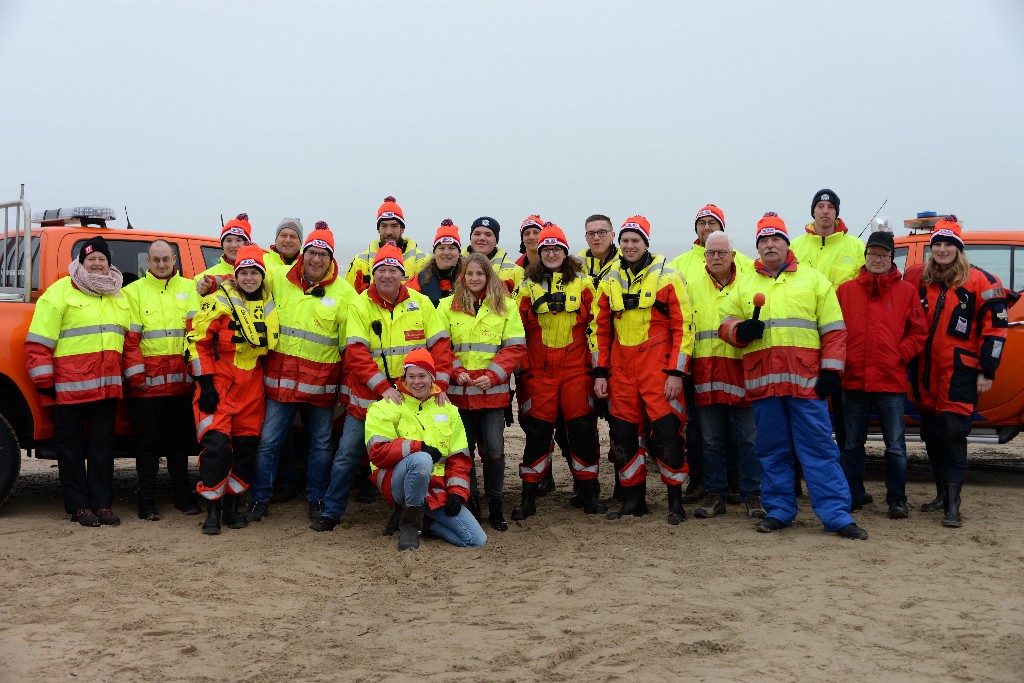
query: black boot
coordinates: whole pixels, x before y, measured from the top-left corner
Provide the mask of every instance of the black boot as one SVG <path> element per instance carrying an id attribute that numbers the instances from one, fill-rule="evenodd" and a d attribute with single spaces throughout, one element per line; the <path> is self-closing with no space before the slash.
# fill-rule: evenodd
<path id="1" fill-rule="evenodd" d="M 600 502 L 599 497 L 599 483 L 597 479 L 589 479 L 591 480 L 576 481 L 575 483 L 581 497 L 581 506 L 586 514 L 603 514 L 607 512 L 607 507 Z"/>
<path id="2" fill-rule="evenodd" d="M 945 502 L 946 491 L 940 479 L 936 475 L 935 479 L 936 497 L 932 501 L 921 505 L 920 511 L 924 512 L 928 512 L 946 509 Z"/>
<path id="3" fill-rule="evenodd" d="M 400 525 L 402 512 L 402 507 L 396 507 L 386 523 L 383 533 L 384 536 L 391 536 L 400 529 Z"/>
<path id="4" fill-rule="evenodd" d="M 584 495 L 581 490 L 580 481 L 574 479 L 573 488 L 573 493 L 570 498 L 570 506 L 574 508 L 579 508 L 584 506 Z"/>
<path id="5" fill-rule="evenodd" d="M 642 516 L 648 514 L 649 510 L 646 503 L 646 482 L 635 486 L 622 486 L 623 505 L 619 510 L 610 512 L 606 515 L 606 519 L 615 520 L 627 515 L 638 516 Z"/>
<path id="6" fill-rule="evenodd" d="M 359 486 L 356 496 L 356 500 L 361 503 L 368 504 L 374 502 L 377 496 L 377 489 L 375 484 L 370 478 L 370 466 L 361 464 L 358 469 L 358 476 Z"/>
<path id="7" fill-rule="evenodd" d="M 555 485 L 553 477 L 553 468 L 549 468 L 547 473 L 542 481 L 538 483 L 537 495 L 541 496 L 545 496 L 555 491 Z"/>
<path id="8" fill-rule="evenodd" d="M 612 495 L 612 499 L 621 502 L 623 501 L 622 486 L 617 476 L 616 476 Z"/>
<path id="9" fill-rule="evenodd" d="M 466 502 L 466 507 L 477 521 L 478 523 L 481 518 L 481 509 L 479 496 L 475 495 L 471 495 Z"/>
<path id="10" fill-rule="evenodd" d="M 155 521 L 159 521 L 159 515 L 156 507 L 155 500 L 151 497 L 141 497 L 139 500 L 139 518 L 143 520 Z"/>
<path id="11" fill-rule="evenodd" d="M 682 495 L 681 502 L 688 503 L 693 503 L 697 502 L 703 498 L 706 492 L 705 485 L 693 477 L 689 477 L 685 492 Z"/>
<path id="12" fill-rule="evenodd" d="M 502 500 L 498 498 L 488 498 L 489 516 L 489 523 L 494 530 L 501 531 L 507 531 L 508 525 L 504 517 Z"/>
<path id="13" fill-rule="evenodd" d="M 962 527 L 963 523 L 960 511 L 962 484 L 947 483 L 945 486 L 945 514 L 942 523 L 943 526 L 956 528 Z"/>
<path id="14" fill-rule="evenodd" d="M 681 486 L 667 486 L 668 510 L 669 508 L 668 523 L 672 525 L 677 525 L 686 519 L 686 514 L 683 505 L 683 492 Z"/>
<path id="15" fill-rule="evenodd" d="M 221 533 L 221 509 L 222 505 L 221 500 L 217 500 L 207 500 L 207 517 L 202 526 L 202 533 L 213 535 Z"/>
<path id="16" fill-rule="evenodd" d="M 407 506 L 403 508 L 400 516 L 398 550 L 402 551 L 410 549 L 415 549 L 419 547 L 419 541 L 423 526 L 424 514 L 424 508 L 421 504 L 420 506 Z"/>
<path id="17" fill-rule="evenodd" d="M 536 514 L 536 498 L 538 494 L 539 483 L 535 482 L 523 482 L 522 500 L 521 504 L 512 511 L 511 516 L 514 521 L 520 521 Z"/>
<path id="18" fill-rule="evenodd" d="M 222 501 L 222 523 L 232 529 L 241 529 L 248 526 L 248 521 L 238 511 L 238 502 L 239 496 L 234 494 L 224 494 Z"/>

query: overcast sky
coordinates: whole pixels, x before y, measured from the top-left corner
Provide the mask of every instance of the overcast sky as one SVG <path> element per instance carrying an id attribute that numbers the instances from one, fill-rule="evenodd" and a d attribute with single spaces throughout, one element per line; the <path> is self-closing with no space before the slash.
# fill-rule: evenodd
<path id="1" fill-rule="evenodd" d="M 583 219 L 592 212 L 609 214 L 617 227 L 634 212 L 652 221 L 652 250 L 675 256 L 693 240 L 693 214 L 708 201 L 725 209 L 728 230 L 750 254 L 754 223 L 766 210 L 775 210 L 797 234 L 808 221 L 812 194 L 827 185 L 841 196 L 841 215 L 857 235 L 881 203 L 896 226 L 921 209 L 957 213 L 971 229 L 1021 228 L 1024 141 L 1024 1 L 794 2 L 188 2 L 0 0 L 0 74 L 5 92 L 0 121 L 0 200 L 14 199 L 22 182 L 34 210 L 87 203 L 117 207 L 122 227 L 125 204 L 136 227 L 216 234 L 220 217 L 248 211 L 259 243 L 268 247 L 280 217 L 299 215 L 308 229 L 322 218 L 337 232 L 339 260 L 347 260 L 373 237 L 376 210 L 386 194 L 396 195 L 408 221 L 407 236 L 428 244 L 441 220 L 451 216 L 466 236 L 473 218 L 487 213 L 502 222 L 501 246 L 516 250 L 520 220 L 535 212 L 565 228 L 573 249 L 583 248 Z"/>

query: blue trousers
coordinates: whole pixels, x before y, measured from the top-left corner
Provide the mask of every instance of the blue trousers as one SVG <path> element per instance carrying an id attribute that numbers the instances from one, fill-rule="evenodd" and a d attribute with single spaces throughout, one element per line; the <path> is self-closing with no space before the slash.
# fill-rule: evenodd
<path id="1" fill-rule="evenodd" d="M 391 488 L 392 499 L 398 504 L 405 506 L 424 506 L 433 467 L 433 463 L 430 456 L 423 452 L 415 452 L 404 458 L 392 469 Z M 463 506 L 458 514 L 450 517 L 446 515 L 443 508 L 432 510 L 425 508 L 424 513 L 429 523 L 425 524 L 425 531 L 460 547 L 477 547 L 486 544 L 487 537 L 482 528 L 467 508 Z"/>
<path id="2" fill-rule="evenodd" d="M 303 425 L 308 434 L 309 450 L 307 473 L 307 498 L 310 502 L 322 500 L 325 496 L 331 464 L 331 445 L 333 408 L 317 406 L 306 403 L 289 403 L 266 399 L 265 416 L 261 431 L 259 450 L 256 455 L 256 467 L 252 495 L 253 501 L 268 503 L 273 493 L 274 482 L 278 467 L 280 449 L 290 431 L 295 412 L 299 411 Z"/>
<path id="3" fill-rule="evenodd" d="M 839 448 L 833 440 L 827 402 L 822 399 L 807 399 L 791 397 L 767 397 L 752 402 L 757 430 L 755 450 L 762 467 L 762 503 L 768 515 L 788 526 L 792 524 L 798 511 L 794 487 L 794 462 L 797 458 L 802 466 L 814 512 L 828 532 L 835 531 L 854 521 L 850 513 L 851 499 L 848 484 L 839 463 Z"/>
<path id="4" fill-rule="evenodd" d="M 334 457 L 331 469 L 330 481 L 324 499 L 324 516 L 336 520 L 340 519 L 347 508 L 350 490 L 357 473 L 358 465 L 367 454 L 365 436 L 365 421 L 348 414 L 345 420 L 337 452 Z"/>

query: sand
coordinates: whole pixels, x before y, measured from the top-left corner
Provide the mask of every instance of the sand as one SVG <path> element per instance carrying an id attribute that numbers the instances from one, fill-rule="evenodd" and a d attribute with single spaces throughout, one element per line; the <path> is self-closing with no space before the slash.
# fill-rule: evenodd
<path id="1" fill-rule="evenodd" d="M 888 520 L 877 466 L 868 488 L 877 499 L 856 516 L 872 536 L 864 543 L 823 533 L 804 496 L 797 525 L 774 535 L 757 534 L 738 505 L 714 520 L 689 519 L 675 528 L 666 524 L 664 489 L 651 477 L 651 516 L 612 522 L 568 508 L 569 482 L 563 461 L 556 463 L 557 492 L 541 499 L 538 515 L 490 537 L 483 549 L 457 549 L 430 538 L 417 551 L 401 553 L 380 533 L 388 512 L 381 501 L 367 506 L 353 501 L 342 524 L 330 534 L 309 532 L 304 500 L 273 505 L 271 517 L 246 529 L 206 538 L 199 531 L 200 518 L 181 515 L 168 504 L 169 481 L 162 471 L 161 521 L 137 520 L 133 463 L 118 462 L 114 495 L 122 526 L 88 529 L 69 522 L 61 504 L 54 462 L 25 459 L 22 476 L 0 516 L 0 681 L 283 681 L 534 681 L 1024 681 L 1024 510 L 1022 469 L 974 472 L 963 496 L 964 527 L 956 531 L 939 526 L 941 513 L 913 513 L 909 520 Z M 913 505 L 931 498 L 933 489 L 918 461 L 907 491 Z M 1024 443 L 1002 447 L 972 446 L 972 453 L 1022 463 Z M 514 462 L 509 462 L 509 510 L 519 497 Z M 522 448 L 514 427 L 508 431 L 510 454 Z M 602 490 L 611 491 L 611 470 L 602 468 Z"/>

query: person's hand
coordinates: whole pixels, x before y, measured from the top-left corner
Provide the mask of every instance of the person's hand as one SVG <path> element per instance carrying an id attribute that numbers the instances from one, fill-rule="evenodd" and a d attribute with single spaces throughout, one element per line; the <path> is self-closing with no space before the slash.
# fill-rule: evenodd
<path id="1" fill-rule="evenodd" d="M 196 379 L 200 386 L 200 395 L 198 401 L 198 406 L 201 412 L 205 414 L 213 414 L 219 403 L 219 395 L 214 386 L 212 375 L 201 375 Z"/>
<path id="2" fill-rule="evenodd" d="M 490 377 L 485 374 L 471 381 L 472 385 L 480 389 L 485 391 L 490 388 L 491 388 L 492 384 Z"/>
<path id="3" fill-rule="evenodd" d="M 390 387 L 383 393 L 382 398 L 391 402 L 397 405 L 401 405 L 403 401 L 402 396 L 400 391 L 393 387 Z"/>
<path id="4" fill-rule="evenodd" d="M 215 286 L 215 280 L 212 276 L 206 275 L 199 279 L 196 284 L 196 291 L 200 296 L 204 296 L 212 290 Z"/>
<path id="5" fill-rule="evenodd" d="M 448 494 L 444 510 L 446 516 L 453 517 L 458 515 L 462 508 L 463 504 L 462 498 L 453 494 Z"/>
<path id="6" fill-rule="evenodd" d="M 52 385 L 47 387 L 36 387 L 36 391 L 41 395 L 54 399 L 56 398 L 56 393 L 55 386 Z"/>
<path id="7" fill-rule="evenodd" d="M 664 395 L 667 401 L 671 401 L 678 397 L 682 389 L 682 378 L 678 376 L 669 375 L 665 381 L 664 390 Z"/>
<path id="8" fill-rule="evenodd" d="M 423 452 L 427 453 L 435 464 L 439 462 L 443 455 L 439 449 L 433 446 L 428 445 L 424 444 L 422 448 Z"/>
<path id="9" fill-rule="evenodd" d="M 460 385 L 464 385 L 469 383 L 470 379 L 469 374 L 465 372 L 460 372 L 456 377 L 456 383 Z"/>
<path id="10" fill-rule="evenodd" d="M 977 392 L 979 396 L 984 393 L 988 392 L 992 388 L 993 380 L 985 377 L 981 375 L 977 379 Z"/>
<path id="11" fill-rule="evenodd" d="M 435 400 L 438 406 L 442 407 L 446 405 L 450 402 L 449 398 L 445 392 L 440 392 L 435 396 Z"/>
<path id="12" fill-rule="evenodd" d="M 597 397 L 601 399 L 606 399 L 608 396 L 608 383 L 606 378 L 596 378 L 594 381 L 594 392 Z"/>
<path id="13" fill-rule="evenodd" d="M 751 319 L 742 321 L 737 327 L 736 335 L 740 342 L 750 342 L 762 338 L 765 329 L 765 325 L 764 321 Z"/>
<path id="14" fill-rule="evenodd" d="M 838 371 L 825 369 L 820 371 L 816 387 L 816 393 L 821 398 L 825 398 L 841 392 L 841 379 Z"/>

